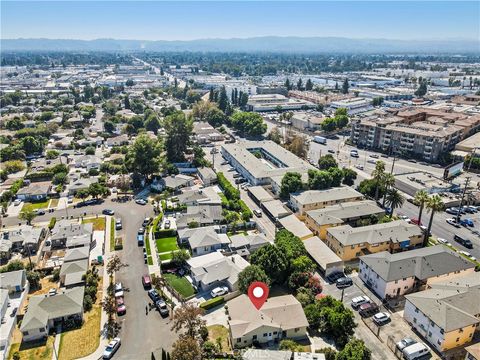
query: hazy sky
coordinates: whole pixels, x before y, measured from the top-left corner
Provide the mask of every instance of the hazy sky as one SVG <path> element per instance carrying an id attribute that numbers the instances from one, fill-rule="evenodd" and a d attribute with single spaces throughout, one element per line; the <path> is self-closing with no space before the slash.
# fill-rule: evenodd
<path id="1" fill-rule="evenodd" d="M 420 39 L 445 39 L 457 38 L 480 39 L 480 6 L 478 1 L 346 1 L 309 1 L 305 2 L 275 1 L 225 1 L 221 2 L 185 1 L 168 2 L 162 1 L 44 1 L 7 1 L 1 0 L 1 38 L 35 38 L 90 39 L 103 38 L 161 40 L 186 40 L 204 38 L 250 37 L 267 35 L 286 36 L 333 36 L 359 38 Z"/>

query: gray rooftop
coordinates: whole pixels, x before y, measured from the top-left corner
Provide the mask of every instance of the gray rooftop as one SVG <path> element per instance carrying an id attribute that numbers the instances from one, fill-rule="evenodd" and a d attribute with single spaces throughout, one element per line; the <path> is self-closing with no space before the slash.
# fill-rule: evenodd
<path id="1" fill-rule="evenodd" d="M 362 198 L 364 196 L 359 192 L 350 187 L 343 186 L 341 187 L 336 187 L 324 190 L 309 190 L 294 194 L 291 194 L 291 198 L 295 199 L 299 204 L 303 205 L 315 203 L 321 203 L 335 201 L 344 201 L 349 199 Z"/>
<path id="2" fill-rule="evenodd" d="M 371 215 L 381 215 L 385 213 L 385 211 L 376 205 L 375 201 L 369 200 L 361 200 L 363 201 L 346 202 L 330 206 L 320 209 L 308 211 L 307 214 L 319 225 L 336 224 L 340 224 L 344 222 L 344 219 L 364 217 Z"/>
<path id="3" fill-rule="evenodd" d="M 475 265 L 446 247 L 442 245 L 435 246 L 412 250 L 404 252 L 392 254 L 385 251 L 360 257 L 360 259 L 384 280 L 388 282 L 415 276 L 418 280 L 426 280 L 433 277 L 473 268 Z"/>
<path id="4" fill-rule="evenodd" d="M 342 259 L 329 248 L 321 239 L 315 236 L 302 241 L 308 253 L 313 259 L 319 265 L 325 270 L 329 264 L 339 264 L 343 263 Z"/>
<path id="5" fill-rule="evenodd" d="M 388 241 L 390 242 L 399 243 L 408 240 L 414 236 L 420 236 L 423 234 L 421 230 L 417 225 L 409 224 L 403 220 L 392 221 L 392 222 L 353 228 L 349 225 L 338 226 L 327 229 L 327 233 L 331 234 L 335 238 L 344 246 L 345 246 L 363 243 L 376 244 Z"/>
<path id="6" fill-rule="evenodd" d="M 64 260 L 63 258 L 64 263 L 67 262 L 75 261 L 83 259 L 87 259 L 89 258 L 90 248 L 88 247 L 81 247 L 77 248 L 68 249 L 65 251 Z"/>

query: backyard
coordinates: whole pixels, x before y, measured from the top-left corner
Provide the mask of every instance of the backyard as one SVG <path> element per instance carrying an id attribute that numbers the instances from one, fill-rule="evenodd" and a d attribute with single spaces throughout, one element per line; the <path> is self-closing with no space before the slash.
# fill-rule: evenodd
<path id="1" fill-rule="evenodd" d="M 191 284 L 190 283 L 185 277 L 176 275 L 176 274 L 165 273 L 163 276 L 164 276 L 168 284 L 176 290 L 182 297 L 187 298 L 193 295 L 194 295 L 195 291 Z"/>
<path id="2" fill-rule="evenodd" d="M 216 344 L 220 343 L 221 345 L 221 351 L 224 352 L 230 352 L 231 348 L 229 342 L 229 334 L 228 329 L 221 325 L 212 325 L 207 327 L 208 330 L 209 340 L 210 341 Z M 219 339 L 219 342 L 217 342 L 217 339 Z"/>
<path id="3" fill-rule="evenodd" d="M 95 218 L 85 219 L 83 221 L 84 225 L 86 223 L 93 223 L 93 230 L 96 231 L 105 231 L 106 227 L 106 221 L 105 217 L 99 217 Z"/>

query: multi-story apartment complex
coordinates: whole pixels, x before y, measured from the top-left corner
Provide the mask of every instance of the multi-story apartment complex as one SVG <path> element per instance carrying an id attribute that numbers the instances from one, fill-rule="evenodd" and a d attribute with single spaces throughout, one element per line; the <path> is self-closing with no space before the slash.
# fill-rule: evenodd
<path id="1" fill-rule="evenodd" d="M 393 115 L 385 117 L 371 117 L 358 120 L 352 123 L 351 138 L 353 142 L 358 145 L 387 152 L 403 153 L 430 161 L 435 161 L 444 153 L 452 150 L 458 142 L 480 129 L 480 115 L 469 116 L 464 114 L 425 108 L 412 109 L 402 110 Z"/>

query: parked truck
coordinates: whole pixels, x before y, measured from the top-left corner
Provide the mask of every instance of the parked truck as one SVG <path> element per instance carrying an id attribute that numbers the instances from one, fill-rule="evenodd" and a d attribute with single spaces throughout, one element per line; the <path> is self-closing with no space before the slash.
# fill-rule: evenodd
<path id="1" fill-rule="evenodd" d="M 325 144 L 327 143 L 327 139 L 325 137 L 319 136 L 314 136 L 313 141 L 320 144 Z"/>

